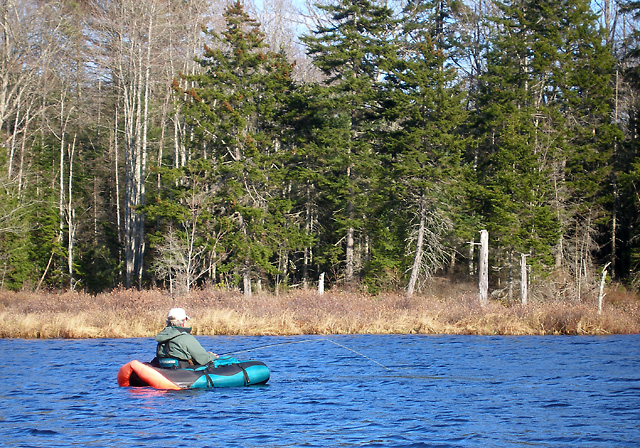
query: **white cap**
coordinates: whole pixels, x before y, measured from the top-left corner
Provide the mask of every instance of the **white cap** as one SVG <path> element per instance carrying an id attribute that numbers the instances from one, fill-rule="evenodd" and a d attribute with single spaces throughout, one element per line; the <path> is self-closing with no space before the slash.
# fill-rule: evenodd
<path id="1" fill-rule="evenodd" d="M 168 312 L 167 317 L 167 321 L 182 321 L 189 318 L 186 314 L 185 310 L 182 308 L 173 308 Z"/>

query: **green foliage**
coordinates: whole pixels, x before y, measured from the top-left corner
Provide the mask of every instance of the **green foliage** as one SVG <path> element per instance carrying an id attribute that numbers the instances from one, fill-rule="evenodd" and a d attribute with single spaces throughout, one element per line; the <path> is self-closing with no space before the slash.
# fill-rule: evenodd
<path id="1" fill-rule="evenodd" d="M 402 20 L 404 30 L 399 37 L 395 58 L 390 62 L 386 79 L 383 115 L 387 124 L 384 136 L 384 147 L 389 175 L 393 181 L 385 189 L 397 230 L 389 234 L 395 240 L 387 241 L 386 245 L 396 247 L 396 270 L 403 272 L 414 270 L 424 273 L 426 277 L 443 268 L 442 256 L 450 236 L 448 222 L 456 222 L 456 192 L 461 182 L 462 150 L 467 143 L 461 129 L 466 118 L 463 95 L 454 69 L 447 64 L 451 46 L 444 38 L 449 25 L 448 11 L 444 2 L 410 3 L 406 6 Z M 418 249 L 415 228 L 421 220 L 425 226 L 422 231 L 431 237 Z M 419 249 L 424 255 L 418 261 L 411 256 Z M 434 220 L 424 220 L 428 214 Z"/>
<path id="2" fill-rule="evenodd" d="M 35 285 L 37 278 L 36 260 L 32 256 L 32 251 L 37 247 L 32 244 L 31 224 L 34 204 L 31 200 L 20 194 L 19 185 L 4 173 L 0 177 L 0 284 L 7 289 L 19 290 L 27 286 Z"/>
<path id="3" fill-rule="evenodd" d="M 617 252 L 614 260 L 616 273 L 621 277 L 626 279 L 630 278 L 636 287 L 640 286 L 640 223 L 640 139 L 638 131 L 640 124 L 640 41 L 640 30 L 637 25 L 640 18 L 640 2 L 629 0 L 624 2 L 622 11 L 636 24 L 632 33 L 623 44 L 623 57 L 620 65 L 622 78 L 630 88 L 632 100 L 628 106 L 628 114 L 623 126 L 627 129 L 626 138 L 617 140 L 616 145 L 614 174 L 611 178 L 610 207 L 618 214 L 613 216 L 618 219 L 617 223 Z M 614 223 L 608 222 L 609 227 Z"/>
<path id="4" fill-rule="evenodd" d="M 404 288 L 413 280 L 419 285 L 437 272 L 450 271 L 452 255 L 467 257 L 470 242 L 485 228 L 491 236 L 492 280 L 506 280 L 524 252 L 536 278 L 558 268 L 595 267 L 614 257 L 616 274 L 625 278 L 636 276 L 640 260 L 638 188 L 640 184 L 638 78 L 638 30 L 633 30 L 620 48 L 618 103 L 614 103 L 614 58 L 587 0 L 504 0 L 496 3 L 495 17 L 476 16 L 483 11 L 459 1 L 407 1 L 397 10 L 378 0 L 337 0 L 319 5 L 321 21 L 301 41 L 322 77 L 321 82 L 294 83 L 294 66 L 283 53 L 268 48 L 262 28 L 237 1 L 224 8 L 222 28 L 203 30 L 207 42 L 194 70 L 179 75 L 169 87 L 160 74 L 169 70 L 152 62 L 146 131 L 146 159 L 154 165 L 145 185 L 145 206 L 136 210 L 124 207 L 129 180 L 121 173 L 125 160 L 121 135 L 136 123 L 123 123 L 122 85 L 114 71 L 93 80 L 77 69 L 74 77 L 43 67 L 43 90 L 25 93 L 24 103 L 3 119 L 2 140 L 12 152 L 1 151 L 0 257 L 3 287 L 15 289 L 36 287 L 63 288 L 75 286 L 97 293 L 121 282 L 125 235 L 123 217 L 136 213 L 146 214 L 146 241 L 151 249 L 143 281 L 188 289 L 209 282 L 236 287 L 258 282 L 269 289 L 311 284 L 324 272 L 329 286 L 346 284 L 372 292 Z M 68 272 L 70 222 L 75 225 L 72 273 Z M 626 1 L 623 10 L 637 22 L 638 2 Z M 66 30 L 62 39 L 81 49 L 82 33 L 70 38 Z M 72 140 L 75 144 L 73 180 L 69 178 L 68 164 Z M 173 89 L 176 109 L 171 111 L 165 89 Z M 480 35 L 485 26 L 492 31 L 485 42 Z M 60 167 L 61 149 L 68 165 Z M 79 52 L 70 64 L 81 64 Z M 419 230 L 426 239 L 418 246 Z"/>
<path id="5" fill-rule="evenodd" d="M 380 111 L 385 94 L 380 77 L 387 67 L 387 58 L 394 55 L 392 32 L 397 23 L 390 8 L 366 0 L 353 0 L 320 6 L 327 16 L 326 23 L 319 26 L 313 33 L 302 38 L 314 63 L 326 76 L 324 85 L 316 89 L 308 104 L 308 122 L 311 127 L 309 144 L 316 153 L 314 166 L 317 174 L 315 187 L 324 193 L 317 204 L 323 216 L 318 217 L 323 224 L 327 242 L 334 245 L 336 240 L 346 241 L 345 234 L 353 232 L 360 246 L 368 239 L 366 221 L 373 219 L 374 203 L 383 171 L 381 165 L 379 127 L 382 119 Z M 320 251 L 329 268 L 335 268 L 344 262 L 347 284 L 353 280 L 352 273 L 358 268 L 349 247 L 345 247 L 345 255 L 341 256 L 334 248 L 322 246 Z"/>
<path id="6" fill-rule="evenodd" d="M 572 238 L 567 224 L 580 218 L 581 210 L 593 208 L 605 178 L 611 146 L 609 114 L 612 92 L 609 85 L 612 66 L 612 55 L 602 46 L 595 19 L 587 2 L 580 0 L 567 0 L 562 2 L 542 1 L 500 3 L 502 15 L 495 20 L 500 32 L 493 40 L 487 59 L 487 71 L 481 80 L 476 126 L 480 131 L 480 145 L 476 152 L 477 164 L 477 178 L 481 188 L 477 190 L 478 212 L 482 217 L 495 245 L 507 253 L 518 252 L 531 253 L 533 265 L 547 271 L 554 267 L 552 252 L 562 239 Z"/>
<path id="7" fill-rule="evenodd" d="M 208 246 L 206 250 L 215 254 L 221 272 L 256 273 L 274 276 L 282 273 L 278 254 L 299 249 L 304 239 L 300 228 L 292 224 L 292 202 L 287 196 L 286 160 L 289 156 L 280 133 L 280 116 L 286 114 L 286 100 L 294 86 L 290 76 L 292 67 L 283 55 L 268 50 L 258 23 L 245 12 L 238 1 L 225 10 L 226 29 L 221 33 L 206 31 L 211 40 L 199 62 L 203 69 L 202 73 L 183 77 L 192 87 L 181 89 L 177 80 L 173 86 L 184 99 L 183 112 L 193 134 L 191 152 L 197 156 L 187 168 L 164 173 L 165 185 L 177 184 L 164 194 L 165 199 L 147 209 L 152 216 L 159 216 L 181 229 L 195 226 L 193 202 L 187 198 L 202 197 L 202 202 L 197 205 L 199 226 L 209 229 L 201 235 L 197 244 Z M 184 239 L 188 234 L 178 231 L 177 235 Z"/>

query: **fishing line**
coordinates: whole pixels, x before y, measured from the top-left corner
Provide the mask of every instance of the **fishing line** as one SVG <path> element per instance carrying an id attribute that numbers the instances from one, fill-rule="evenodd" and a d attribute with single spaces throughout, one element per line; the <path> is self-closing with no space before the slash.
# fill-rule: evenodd
<path id="1" fill-rule="evenodd" d="M 369 360 L 378 365 L 389 371 L 392 370 L 379 362 L 351 348 L 337 342 L 327 337 L 320 337 L 316 339 L 308 339 L 297 341 L 291 341 L 266 345 L 244 350 L 229 352 L 219 355 L 220 356 L 232 355 L 250 352 L 278 346 L 301 343 L 313 342 L 321 340 L 325 340 L 334 344 L 340 347 L 350 351 L 364 358 Z"/>
<path id="2" fill-rule="evenodd" d="M 382 364 L 367 356 L 359 352 L 341 344 L 334 341 L 328 338 L 324 337 L 326 340 L 338 346 L 355 353 L 375 363 L 389 371 L 391 371 L 391 369 Z"/>
<path id="3" fill-rule="evenodd" d="M 305 340 L 297 341 L 292 341 L 279 343 L 266 345 L 253 348 L 244 350 L 229 352 L 219 355 L 220 356 L 224 356 L 228 355 L 245 353 L 272 347 L 284 345 L 301 343 L 308 342 L 312 342 L 315 340 L 313 339 L 309 339 Z"/>

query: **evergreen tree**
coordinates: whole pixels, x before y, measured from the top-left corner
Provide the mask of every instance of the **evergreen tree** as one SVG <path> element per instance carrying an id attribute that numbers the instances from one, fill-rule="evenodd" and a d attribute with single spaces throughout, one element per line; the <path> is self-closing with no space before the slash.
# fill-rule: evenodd
<path id="1" fill-rule="evenodd" d="M 445 245 L 454 217 L 454 198 L 460 175 L 460 159 L 464 141 L 460 134 L 460 127 L 464 121 L 463 100 L 457 80 L 457 73 L 449 64 L 448 58 L 451 48 L 447 35 L 451 20 L 446 2 L 439 0 L 434 2 L 409 2 L 404 12 L 403 32 L 400 36 L 397 59 L 387 78 L 389 91 L 385 105 L 385 116 L 393 125 L 389 127 L 386 138 L 394 182 L 390 191 L 392 215 L 399 218 L 401 239 L 393 242 L 389 247 L 404 248 L 403 255 L 410 255 L 397 266 L 410 273 L 407 290 L 409 294 L 413 293 L 420 278 L 427 278 L 446 264 L 446 256 L 450 255 Z"/>
<path id="2" fill-rule="evenodd" d="M 619 114 L 626 117 L 626 121 L 622 124 L 625 130 L 625 139 L 621 142 L 616 155 L 616 162 L 620 191 L 614 197 L 614 204 L 619 212 L 619 219 L 615 228 L 615 235 L 619 248 L 616 252 L 615 269 L 619 276 L 630 281 L 636 288 L 640 285 L 640 235 L 638 231 L 640 227 L 640 48 L 640 30 L 637 25 L 640 18 L 640 2 L 628 0 L 622 4 L 622 11 L 630 17 L 634 26 L 633 31 L 622 45 L 621 73 L 626 93 L 626 114 Z"/>
<path id="3" fill-rule="evenodd" d="M 556 264 L 571 272 L 579 284 L 588 284 L 599 279 L 594 272 L 597 255 L 604 256 L 598 248 L 611 245 L 612 209 L 613 205 L 612 176 L 614 150 L 617 143 L 622 140 L 622 134 L 613 120 L 614 90 L 613 86 L 614 60 L 610 47 L 605 44 L 606 37 L 587 1 L 569 2 L 567 9 L 568 24 L 563 28 L 568 35 L 562 49 L 570 57 L 564 79 L 566 83 L 563 92 L 565 108 L 562 112 L 566 119 L 567 148 L 560 162 L 566 163 L 564 175 L 567 189 L 563 205 L 566 212 L 563 228 L 562 246 L 557 258 L 561 262 Z"/>
<path id="4" fill-rule="evenodd" d="M 223 270 L 242 277 L 245 294 L 250 294 L 252 278 L 260 282 L 263 274 L 277 275 L 279 262 L 274 260 L 285 241 L 281 232 L 288 232 L 281 227 L 284 217 L 290 213 L 292 204 L 284 195 L 287 186 L 283 176 L 285 152 L 280 135 L 279 118 L 285 109 L 286 97 L 294 87 L 290 76 L 292 68 L 283 54 L 268 50 L 258 23 L 247 14 L 240 2 L 234 2 L 225 11 L 226 29 L 220 34 L 206 30 L 211 40 L 199 62 L 203 69 L 202 73 L 183 77 L 197 86 L 180 92 L 187 95 L 183 110 L 187 123 L 193 128 L 192 154 L 211 159 L 211 169 L 215 171 L 215 185 L 208 184 L 209 192 L 220 197 L 220 220 L 227 223 L 224 244 L 229 253 Z"/>
<path id="5" fill-rule="evenodd" d="M 392 9 L 368 0 L 342 0 L 319 8 L 326 14 L 326 22 L 318 26 L 313 33 L 302 38 L 314 63 L 326 75 L 323 87 L 318 90 L 310 112 L 316 119 L 313 137 L 318 153 L 317 157 L 324 169 L 318 178 L 323 195 L 320 210 L 326 215 L 319 217 L 329 236 L 323 257 L 333 265 L 341 263 L 344 268 L 344 278 L 347 286 L 355 280 L 358 270 L 369 257 L 370 237 L 364 225 L 373 219 L 371 200 L 377 189 L 376 180 L 380 175 L 380 168 L 378 124 L 380 120 L 381 83 L 387 57 L 393 56 L 392 35 L 395 25 Z M 340 240 L 344 248 L 344 255 L 337 254 L 333 249 Z"/>
<path id="6" fill-rule="evenodd" d="M 149 218 L 161 218 L 155 233 L 150 235 L 150 240 L 155 251 L 153 269 L 158 278 L 168 280 L 170 291 L 187 292 L 208 277 L 215 277 L 216 264 L 228 254 L 220 243 L 227 228 L 220 222 L 219 197 L 216 193 L 220 188 L 211 160 L 200 158 L 192 161 L 182 168 L 161 168 L 161 177 L 165 186 L 164 195 L 144 208 Z"/>
<path id="7" fill-rule="evenodd" d="M 20 289 L 26 285 L 34 283 L 33 271 L 36 264 L 31 256 L 35 248 L 32 243 L 29 225 L 34 206 L 30 199 L 26 199 L 20 195 L 17 183 L 6 174 L 3 169 L 0 180 L 0 287 L 15 290 Z"/>
<path id="8" fill-rule="evenodd" d="M 586 237 L 591 227 L 580 227 L 590 219 L 584 213 L 597 205 L 598 184 L 603 178 L 602 169 L 606 166 L 611 132 L 608 116 L 611 91 L 608 84 L 612 60 L 603 45 L 587 2 L 582 0 L 559 1 L 518 1 L 499 3 L 503 15 L 495 19 L 501 31 L 492 42 L 487 61 L 487 72 L 481 80 L 481 91 L 478 97 L 478 128 L 480 140 L 477 164 L 478 199 L 481 213 L 497 250 L 496 261 L 507 266 L 510 280 L 514 257 L 518 252 L 529 253 L 535 269 L 545 271 L 554 266 L 552 247 L 556 249 L 555 266 L 561 266 L 571 259 L 581 264 L 591 257 L 587 241 L 583 241 L 581 253 L 567 251 L 565 245 L 569 236 L 577 247 L 576 238 Z M 578 228 L 578 233 L 572 235 L 570 229 Z"/>

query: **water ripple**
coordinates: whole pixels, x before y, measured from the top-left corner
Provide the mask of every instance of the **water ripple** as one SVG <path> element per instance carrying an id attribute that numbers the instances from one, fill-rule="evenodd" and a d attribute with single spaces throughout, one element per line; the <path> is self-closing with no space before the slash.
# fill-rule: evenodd
<path id="1" fill-rule="evenodd" d="M 70 446 L 223 447 L 493 447 L 516 446 L 556 447 L 635 447 L 640 436 L 640 336 L 590 337 L 500 337 L 395 335 L 391 336 L 335 336 L 331 338 L 365 356 L 346 350 L 319 337 L 202 337 L 203 345 L 221 353 L 306 339 L 305 343 L 276 346 L 248 354 L 265 362 L 272 369 L 272 379 L 267 386 L 201 391 L 159 391 L 148 388 L 119 388 L 114 380 L 118 367 L 132 359 L 147 360 L 155 347 L 152 339 L 53 341 L 0 340 L 0 382 L 0 444 L 18 447 L 66 447 Z M 391 369 L 372 363 L 372 359 Z"/>

